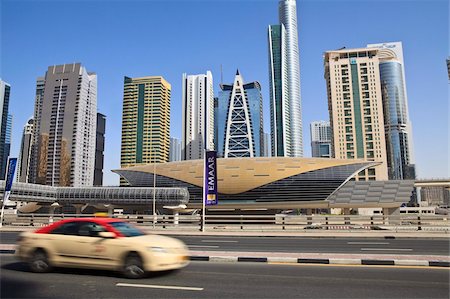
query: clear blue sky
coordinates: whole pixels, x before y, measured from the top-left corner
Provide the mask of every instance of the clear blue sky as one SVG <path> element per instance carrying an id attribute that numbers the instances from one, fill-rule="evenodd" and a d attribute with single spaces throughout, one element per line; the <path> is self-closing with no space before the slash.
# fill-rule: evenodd
<path id="1" fill-rule="evenodd" d="M 278 23 L 278 1 L 212 1 L 61 1 L 1 0 L 1 7 L 1 78 L 11 84 L 10 113 L 14 115 L 11 156 L 18 156 L 23 125 L 33 113 L 36 77 L 44 75 L 49 65 L 80 62 L 89 70 L 98 74 L 98 111 L 107 116 L 104 184 L 118 185 L 118 176 L 109 171 L 120 167 L 121 116 L 124 76 L 163 75 L 172 85 L 171 112 L 171 136 L 181 138 L 181 73 L 196 74 L 212 70 L 215 82 L 215 94 L 219 89 L 221 63 L 224 83 L 232 82 L 235 71 L 239 68 L 245 81 L 261 81 L 264 103 L 265 132 L 270 132 L 269 117 L 267 25 Z M 439 177 L 450 177 L 449 162 L 449 84 L 445 60 L 449 54 L 449 5 L 447 0 L 407 1 L 377 1 L 297 0 L 305 156 L 311 156 L 309 126 L 311 121 L 328 119 L 326 87 L 323 75 L 323 52 L 342 47 L 362 47 L 370 43 L 399 41 L 403 42 L 409 110 L 413 126 L 417 173 L 420 178 Z"/>

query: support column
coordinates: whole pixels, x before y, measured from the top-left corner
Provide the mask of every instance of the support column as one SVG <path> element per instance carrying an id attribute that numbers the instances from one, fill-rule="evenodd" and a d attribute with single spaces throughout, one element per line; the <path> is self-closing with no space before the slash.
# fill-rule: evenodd
<path id="1" fill-rule="evenodd" d="M 114 207 L 113 205 L 109 205 L 108 208 L 108 216 L 111 217 L 113 216 L 114 212 Z"/>
<path id="2" fill-rule="evenodd" d="M 389 217 L 385 223 L 391 225 L 399 225 L 400 223 L 400 207 L 395 207 L 393 208 L 383 208 L 383 215 Z"/>
<path id="3" fill-rule="evenodd" d="M 350 208 L 344 208 L 343 210 L 343 214 L 346 215 L 350 215 Z"/>
<path id="4" fill-rule="evenodd" d="M 174 216 L 173 222 L 174 220 L 174 225 L 178 225 L 179 223 L 179 212 L 174 210 L 173 213 L 173 218 Z"/>
<path id="5" fill-rule="evenodd" d="M 56 208 L 60 206 L 59 204 L 55 202 L 56 203 L 51 204 L 49 210 L 49 224 L 52 224 L 53 223 L 53 219 L 54 213 Z"/>

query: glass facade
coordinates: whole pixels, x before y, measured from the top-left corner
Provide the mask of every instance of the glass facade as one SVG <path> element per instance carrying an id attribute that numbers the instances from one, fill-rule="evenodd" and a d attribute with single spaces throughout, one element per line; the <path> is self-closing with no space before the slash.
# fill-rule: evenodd
<path id="1" fill-rule="evenodd" d="M 246 156 L 257 157 L 264 156 L 263 115 L 262 97 L 260 84 L 256 81 L 243 85 L 245 104 L 235 97 L 232 99 L 234 85 L 228 85 L 222 84 L 215 106 L 215 126 L 216 130 L 215 141 L 217 145 L 217 151 L 218 157 L 225 157 L 227 132 L 227 126 L 230 126 L 230 135 L 238 134 L 237 127 L 240 127 L 238 131 L 251 134 L 250 138 L 240 137 L 239 145 L 229 143 L 229 149 L 233 146 L 240 146 L 243 152 L 249 150 L 251 140 L 253 151 Z M 229 113 L 232 113 L 231 118 L 231 124 L 228 124 L 228 119 Z M 242 109 L 238 112 L 237 108 L 242 108 L 247 107 L 247 112 Z M 248 115 L 248 121 L 243 115 Z M 249 123 L 248 129 L 244 123 Z M 235 95 L 239 96 L 238 91 Z M 231 139 L 232 136 L 227 136 Z"/>
<path id="2" fill-rule="evenodd" d="M 383 108 L 384 116 L 387 153 L 388 170 L 390 179 L 414 179 L 415 175 L 414 166 L 410 164 L 410 146 L 409 125 L 407 108 L 402 64 L 398 61 L 394 60 L 391 60 L 380 63 L 380 73 L 383 103 Z"/>

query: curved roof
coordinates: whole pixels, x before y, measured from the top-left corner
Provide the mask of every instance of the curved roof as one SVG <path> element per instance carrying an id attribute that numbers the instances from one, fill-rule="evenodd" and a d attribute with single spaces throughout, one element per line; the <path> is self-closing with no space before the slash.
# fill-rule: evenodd
<path id="1" fill-rule="evenodd" d="M 218 189 L 219 193 L 226 194 L 239 194 L 260 187 L 269 183 L 307 172 L 340 166 L 352 165 L 364 163 L 368 166 L 378 162 L 369 162 L 361 160 L 343 160 L 324 158 L 302 158 L 280 157 L 260 157 L 258 158 L 239 158 L 217 159 Z M 112 171 L 122 175 L 123 172 L 128 172 L 153 173 L 154 168 L 156 174 L 188 183 L 199 187 L 203 187 L 203 160 L 190 160 L 176 162 L 151 164 L 136 166 Z"/>

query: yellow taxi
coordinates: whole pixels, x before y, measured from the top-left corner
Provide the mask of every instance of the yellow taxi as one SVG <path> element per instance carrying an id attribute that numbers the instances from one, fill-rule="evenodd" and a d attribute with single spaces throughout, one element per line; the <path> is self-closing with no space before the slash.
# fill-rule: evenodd
<path id="1" fill-rule="evenodd" d="M 25 232 L 20 235 L 17 244 L 16 256 L 20 259 L 29 263 L 30 269 L 34 272 L 48 272 L 54 267 L 66 267 L 104 269 L 119 271 L 129 278 L 140 278 L 145 276 L 146 272 L 179 269 L 189 264 L 189 252 L 187 246 L 181 241 L 170 237 L 146 234 L 138 228 L 125 221 L 109 218 L 74 218 L 60 221 L 33 232 Z"/>

